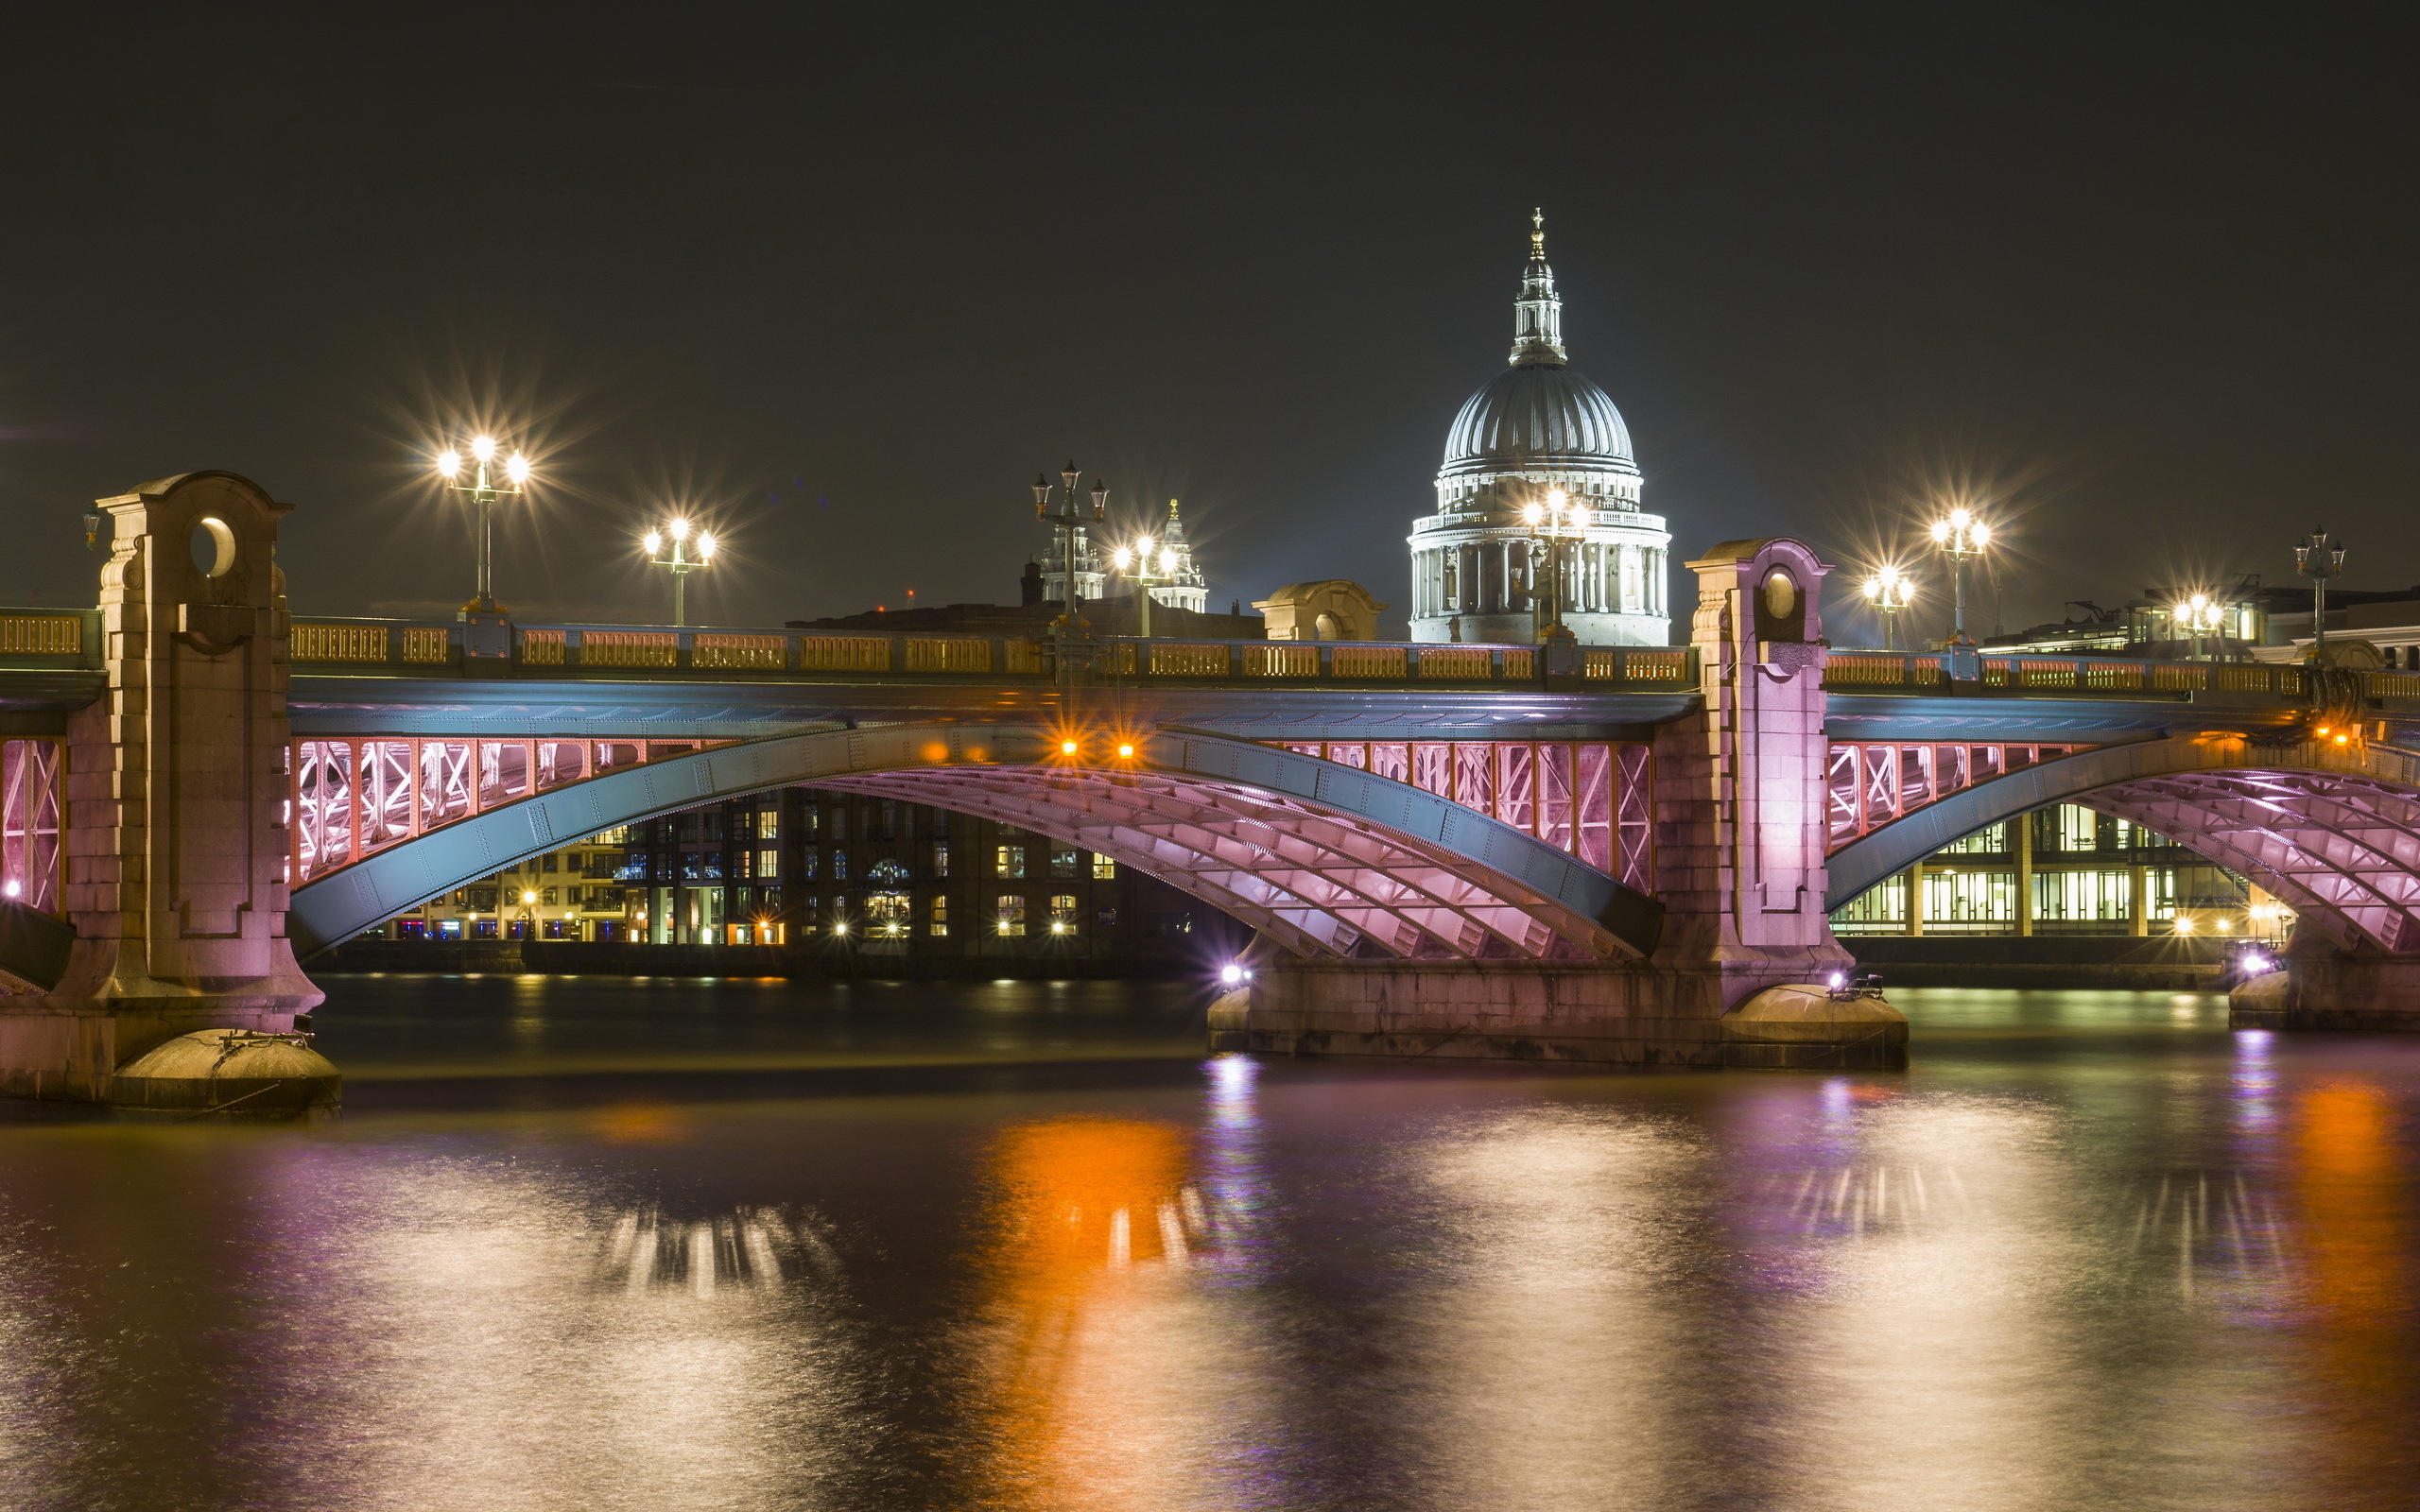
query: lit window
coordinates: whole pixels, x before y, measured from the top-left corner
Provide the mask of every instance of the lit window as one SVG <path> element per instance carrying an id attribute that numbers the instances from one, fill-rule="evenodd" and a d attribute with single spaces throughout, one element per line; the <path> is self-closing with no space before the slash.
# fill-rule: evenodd
<path id="1" fill-rule="evenodd" d="M 1116 863 L 1105 855 L 1095 853 L 1092 858 L 1091 870 L 1094 880 L 1114 880 L 1116 875 Z"/>
<path id="2" fill-rule="evenodd" d="M 755 875 L 761 879 L 773 879 L 779 876 L 780 851 L 776 849 L 764 849 L 756 851 Z"/>
<path id="3" fill-rule="evenodd" d="M 1021 895 L 999 895 L 996 900 L 995 933 L 1002 936 L 1023 936 L 1026 932 L 1026 899 Z"/>
<path id="4" fill-rule="evenodd" d="M 935 843 L 932 848 L 932 877 L 943 879 L 950 877 L 950 847 L 945 843 Z"/>
<path id="5" fill-rule="evenodd" d="M 1004 878 L 1021 878 L 1025 876 L 1025 848 L 1021 846 L 1000 845 L 995 850 L 995 875 Z"/>
<path id="6" fill-rule="evenodd" d="M 937 895 L 931 900 L 929 932 L 933 936 L 946 936 L 949 931 L 947 915 L 948 903 L 945 896 Z"/>
<path id="7" fill-rule="evenodd" d="M 1079 900 L 1075 895 L 1053 895 L 1049 901 L 1049 932 L 1055 936 L 1073 935 L 1077 930 Z"/>
<path id="8" fill-rule="evenodd" d="M 1081 875 L 1082 852 L 1073 850 L 1051 850 L 1049 864 L 1050 875 L 1055 878 L 1072 878 Z"/>
<path id="9" fill-rule="evenodd" d="M 558 902 L 558 889 L 554 887 L 548 887 L 542 890 L 542 904 L 547 906 L 555 906 Z"/>
<path id="10" fill-rule="evenodd" d="M 779 838 L 779 817 L 778 811 L 759 811 L 755 817 L 755 838 L 759 840 L 773 840 Z"/>
<path id="11" fill-rule="evenodd" d="M 911 903 L 908 895 L 903 892 L 881 892 L 868 895 L 866 915 L 868 936 L 882 938 L 903 938 L 908 934 Z"/>

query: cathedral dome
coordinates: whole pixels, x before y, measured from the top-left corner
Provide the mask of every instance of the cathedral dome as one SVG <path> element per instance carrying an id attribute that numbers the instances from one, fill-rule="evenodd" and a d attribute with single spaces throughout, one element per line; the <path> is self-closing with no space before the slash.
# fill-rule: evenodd
<path id="1" fill-rule="evenodd" d="M 1532 362 L 1508 369 L 1478 388 L 1463 405 L 1448 433 L 1443 470 L 1448 474 L 1564 465 L 1606 467 L 1635 472 L 1632 441 L 1624 421 L 1605 391 L 1585 376 L 1560 363 Z"/>

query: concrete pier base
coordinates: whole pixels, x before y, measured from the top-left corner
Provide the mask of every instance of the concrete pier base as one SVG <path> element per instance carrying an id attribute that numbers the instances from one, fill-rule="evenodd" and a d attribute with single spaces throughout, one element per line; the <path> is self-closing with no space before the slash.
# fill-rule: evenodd
<path id="1" fill-rule="evenodd" d="M 2420 1032 L 2420 956 L 2316 954 L 2289 956 L 2283 970 L 2252 979 L 2230 992 L 2230 1022 L 2233 1027 L 2247 1028 Z"/>
<path id="2" fill-rule="evenodd" d="M 1379 1056 L 1405 1058 L 1485 1058 L 1654 1067 L 1704 1067 L 1766 1062 L 1726 1052 L 1725 1011 L 1730 1005 L 1828 965 L 1790 951 L 1788 961 L 1756 956 L 1692 971 L 1641 964 L 1310 961 L 1281 957 L 1255 962 L 1253 979 L 1214 1003 L 1209 1023 L 1211 1048 L 1272 1054 Z M 1852 1040 L 1873 1040 L 1876 1023 L 1843 1024 L 1833 1041 L 1803 1023 L 1793 1029 L 1795 1065 Z M 1904 1061 L 1904 1019 L 1895 1043 Z M 1801 989 L 1822 996 L 1824 987 Z"/>

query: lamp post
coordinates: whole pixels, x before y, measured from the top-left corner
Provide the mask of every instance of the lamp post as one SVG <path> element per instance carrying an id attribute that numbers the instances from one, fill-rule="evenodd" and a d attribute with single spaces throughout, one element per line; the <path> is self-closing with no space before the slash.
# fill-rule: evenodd
<path id="1" fill-rule="evenodd" d="M 2341 573 L 2347 548 L 2336 544 L 2325 528 L 2313 532 L 2307 542 L 2294 547 L 2298 575 L 2310 578 L 2313 584 L 2313 641 L 2311 660 L 2316 663 L 2325 665 L 2325 588 L 2327 580 Z"/>
<path id="2" fill-rule="evenodd" d="M 1936 521 L 1930 527 L 1930 538 L 1952 561 L 1954 588 L 1954 630 L 1950 644 L 1958 647 L 1971 645 L 1965 624 L 1964 567 L 1969 558 L 1979 556 L 1994 539 L 1991 527 L 1974 516 L 1973 511 L 1963 506 L 1953 508 L 1945 519 Z"/>
<path id="3" fill-rule="evenodd" d="M 459 451 L 449 447 L 436 459 L 436 470 L 450 490 L 467 496 L 476 509 L 475 552 L 476 591 L 474 603 L 465 609 L 489 615 L 497 612 L 492 591 L 492 507 L 499 498 L 523 495 L 531 473 L 530 463 L 516 450 L 503 465 L 504 482 L 492 475 L 498 449 L 493 438 L 479 436 L 468 445 L 474 466 L 468 480 L 464 480 L 464 458 Z"/>
<path id="4" fill-rule="evenodd" d="M 1080 474 L 1071 459 L 1061 473 L 1064 489 L 1055 506 L 1051 498 L 1053 490 L 1046 475 L 1038 474 L 1033 489 L 1037 518 L 1060 526 L 1063 533 L 1065 583 L 1063 614 L 1052 623 L 1053 633 L 1063 639 L 1080 637 L 1090 629 L 1080 614 L 1078 574 L 1080 554 L 1078 536 L 1084 518 L 1077 496 L 1077 484 Z M 1090 492 L 1092 503 L 1091 522 L 1102 521 L 1109 491 L 1104 482 L 1098 481 Z"/>
<path id="5" fill-rule="evenodd" d="M 2199 658 L 2205 653 L 2204 638 L 2219 633 L 2223 627 L 2226 606 L 2220 604 L 2207 593 L 2196 592 L 2179 600 L 2170 610 L 2172 620 L 2178 631 L 2193 642 L 2188 657 Z"/>
<path id="6" fill-rule="evenodd" d="M 1545 593 L 1539 593 L 1539 585 L 1532 580 L 1532 617 L 1539 644 L 1576 644 L 1577 637 L 1562 623 L 1563 548 L 1565 542 L 1584 540 L 1589 507 L 1558 488 L 1548 490 L 1542 502 L 1534 500 L 1525 507 L 1522 516 L 1532 541 L 1531 562 L 1538 561 L 1538 546 L 1544 546 L 1546 569 Z M 1536 600 L 1542 596 L 1547 605 L 1544 621 L 1539 620 Z"/>
<path id="7" fill-rule="evenodd" d="M 1174 548 L 1161 545 L 1154 559 L 1154 540 L 1146 534 L 1132 548 L 1119 547 L 1113 556 L 1114 567 L 1138 587 L 1139 637 L 1147 639 L 1150 636 L 1151 588 L 1160 583 L 1173 581 L 1177 576 L 1178 557 Z"/>
<path id="8" fill-rule="evenodd" d="M 1886 650 L 1898 649 L 1895 644 L 1895 622 L 1897 614 L 1911 604 L 1914 591 L 1912 578 L 1897 566 L 1884 566 L 1867 577 L 1861 586 L 1864 595 L 1882 617 Z"/>
<path id="9" fill-rule="evenodd" d="M 685 579 L 688 575 L 711 567 L 718 546 L 710 532 L 694 531 L 697 554 L 694 559 L 685 554 L 693 536 L 693 525 L 683 517 L 670 520 L 662 532 L 650 530 L 641 541 L 651 564 L 665 569 L 672 576 L 674 590 L 674 613 L 672 623 L 676 627 L 685 627 Z M 667 535 L 671 545 L 668 557 L 663 554 Z"/>

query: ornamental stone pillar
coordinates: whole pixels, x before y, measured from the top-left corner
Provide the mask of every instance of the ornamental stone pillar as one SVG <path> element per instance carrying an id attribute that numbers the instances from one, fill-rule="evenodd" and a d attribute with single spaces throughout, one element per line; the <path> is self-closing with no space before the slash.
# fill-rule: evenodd
<path id="1" fill-rule="evenodd" d="M 1798 541 L 1776 539 L 1727 542 L 1689 565 L 1699 576 L 1700 596 L 1691 637 L 1699 659 L 1703 707 L 1659 729 L 1655 745 L 1657 891 L 1668 910 L 1655 962 L 1683 975 L 1706 978 L 1717 1014 L 1767 986 L 1824 980 L 1833 971 L 1853 971 L 1852 959 L 1832 936 L 1825 909 L 1825 763 L 1824 663 L 1818 599 L 1826 566 Z"/>
<path id="2" fill-rule="evenodd" d="M 290 508 L 233 473 L 203 472 L 158 480 L 97 505 L 110 519 L 112 548 L 100 593 L 108 683 L 103 698 L 69 718 L 65 912 L 75 933 L 63 975 L 46 994 L 0 998 L 0 1092 L 107 1101 L 119 1070 L 155 1045 L 198 1030 L 292 1031 L 296 1017 L 323 997 L 300 969 L 285 933 L 289 819 L 286 612 L 283 576 L 273 558 L 278 519 Z"/>

